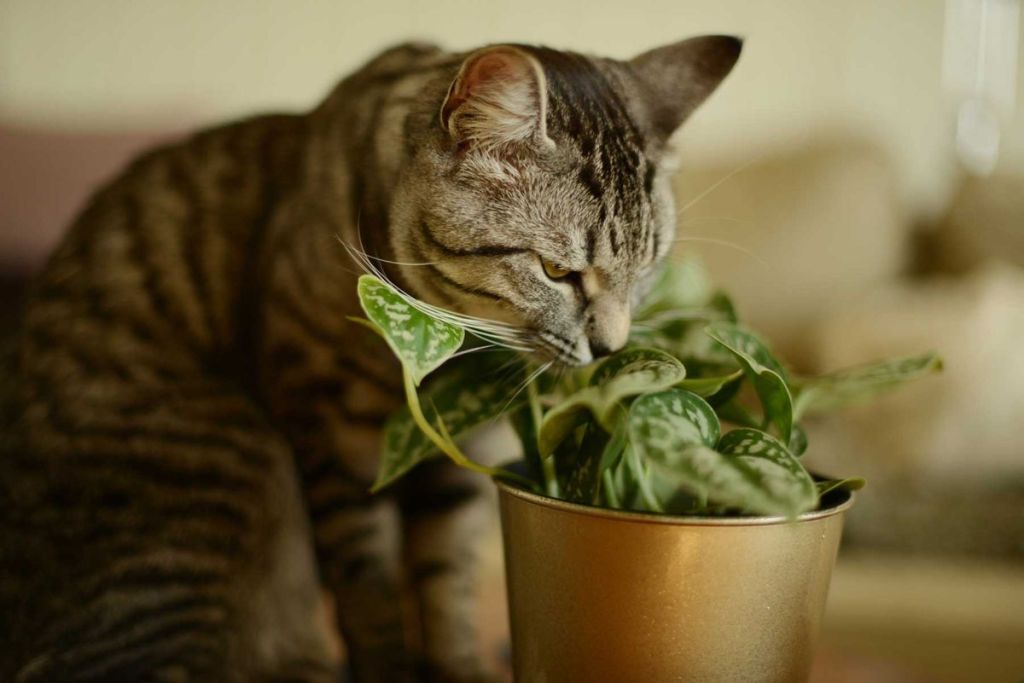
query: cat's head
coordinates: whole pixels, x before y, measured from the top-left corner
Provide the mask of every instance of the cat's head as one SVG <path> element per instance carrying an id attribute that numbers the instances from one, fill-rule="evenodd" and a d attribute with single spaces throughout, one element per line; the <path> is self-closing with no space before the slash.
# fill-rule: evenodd
<path id="1" fill-rule="evenodd" d="M 571 365 L 583 364 L 622 347 L 627 341 L 630 318 L 660 260 L 671 250 L 676 214 L 668 180 L 675 160 L 668 139 L 720 83 L 738 60 L 742 41 L 726 36 L 704 36 L 653 50 L 625 62 L 521 45 L 494 45 L 466 55 L 453 79 L 448 79 L 407 128 L 407 143 L 416 151 L 400 176 L 392 208 L 391 245 L 404 280 L 416 296 L 449 310 L 514 326 L 520 340 L 543 358 Z"/>

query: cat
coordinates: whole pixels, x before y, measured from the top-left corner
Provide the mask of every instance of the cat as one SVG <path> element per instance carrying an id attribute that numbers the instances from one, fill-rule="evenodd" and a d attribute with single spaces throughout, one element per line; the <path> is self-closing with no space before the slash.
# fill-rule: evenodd
<path id="1" fill-rule="evenodd" d="M 420 467 L 399 488 L 371 496 L 382 421 L 403 402 L 399 369 L 382 343 L 347 318 L 358 313 L 354 262 L 344 245 L 380 266 L 390 279 L 420 299 L 477 319 L 498 321 L 537 357 L 568 365 L 584 364 L 623 347 L 632 308 L 672 244 L 675 218 L 669 180 L 675 159 L 669 138 L 730 72 L 742 48 L 736 37 L 702 36 L 662 47 L 625 62 L 511 43 L 455 55 L 427 44 L 403 44 L 383 52 L 343 81 L 310 114 L 264 116 L 217 128 L 143 156 L 95 195 L 34 283 L 4 402 L 0 468 L 0 679 L 22 683 L 69 681 L 335 681 L 340 674 L 326 624 L 321 590 L 329 590 L 354 681 L 489 680 L 493 675 L 476 656 L 474 535 L 489 505 L 480 495 L 489 482 L 439 461 Z M 407 617 L 408 603 L 419 613 L 416 629 Z"/>

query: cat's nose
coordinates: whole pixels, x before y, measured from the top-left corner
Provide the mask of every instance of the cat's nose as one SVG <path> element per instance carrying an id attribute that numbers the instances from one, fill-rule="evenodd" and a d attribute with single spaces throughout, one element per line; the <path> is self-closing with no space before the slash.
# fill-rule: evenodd
<path id="1" fill-rule="evenodd" d="M 593 359 L 599 358 L 615 352 L 624 347 L 628 340 L 629 328 L 629 313 L 628 308 L 608 302 L 601 302 L 605 305 L 595 305 L 592 311 L 592 316 L 587 331 L 587 338 Z"/>
<path id="2" fill-rule="evenodd" d="M 613 349 L 601 340 L 590 339 L 589 344 L 592 357 L 596 359 L 609 355 L 613 352 Z"/>

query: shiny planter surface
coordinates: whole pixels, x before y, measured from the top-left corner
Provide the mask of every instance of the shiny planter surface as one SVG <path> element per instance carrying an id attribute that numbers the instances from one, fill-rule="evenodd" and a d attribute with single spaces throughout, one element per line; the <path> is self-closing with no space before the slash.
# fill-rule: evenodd
<path id="1" fill-rule="evenodd" d="M 563 502 L 499 483 L 515 678 L 518 683 L 656 683 L 672 681 L 757 682 L 806 681 L 842 530 L 843 514 L 852 504 L 852 495 L 845 492 L 831 499 L 827 508 L 788 522 L 780 518 L 718 518 L 674 517 L 605 510 Z"/>

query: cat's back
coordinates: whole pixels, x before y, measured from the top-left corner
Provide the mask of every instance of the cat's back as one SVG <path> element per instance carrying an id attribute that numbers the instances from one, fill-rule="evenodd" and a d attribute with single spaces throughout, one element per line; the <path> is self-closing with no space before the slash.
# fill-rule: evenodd
<path id="1" fill-rule="evenodd" d="M 247 283 L 254 279 L 264 229 L 279 202 L 301 178 L 306 119 L 298 116 L 267 116 L 215 128 L 141 156 L 90 200 L 33 284 L 17 349 L 0 359 L 12 369 L 0 390 L 0 661 L 0 680 L 7 680 L 21 652 L 30 652 L 49 624 L 85 603 L 87 586 L 119 556 L 143 559 L 174 543 L 194 520 L 182 515 L 184 497 L 205 495 L 204 486 L 239 476 L 217 461 L 227 443 L 260 417 L 251 406 L 222 391 L 229 371 L 218 359 L 230 358 L 243 330 Z M 234 494 L 229 503 L 247 511 L 268 503 Z M 181 452 L 196 460 L 172 465 L 171 455 Z M 225 412 L 215 431 L 208 423 L 214 410 Z"/>
<path id="2" fill-rule="evenodd" d="M 278 200 L 297 179 L 305 136 L 305 118 L 296 116 L 264 116 L 200 132 L 187 139 L 143 154 L 95 194 L 75 221 L 37 279 L 26 310 L 26 346 L 35 348 L 32 337 L 58 328 L 81 331 L 87 323 L 139 321 L 143 318 L 177 332 L 164 341 L 178 340 L 198 348 L 227 343 L 237 333 L 229 312 L 237 304 L 238 286 L 247 260 L 258 246 L 259 231 Z"/>

